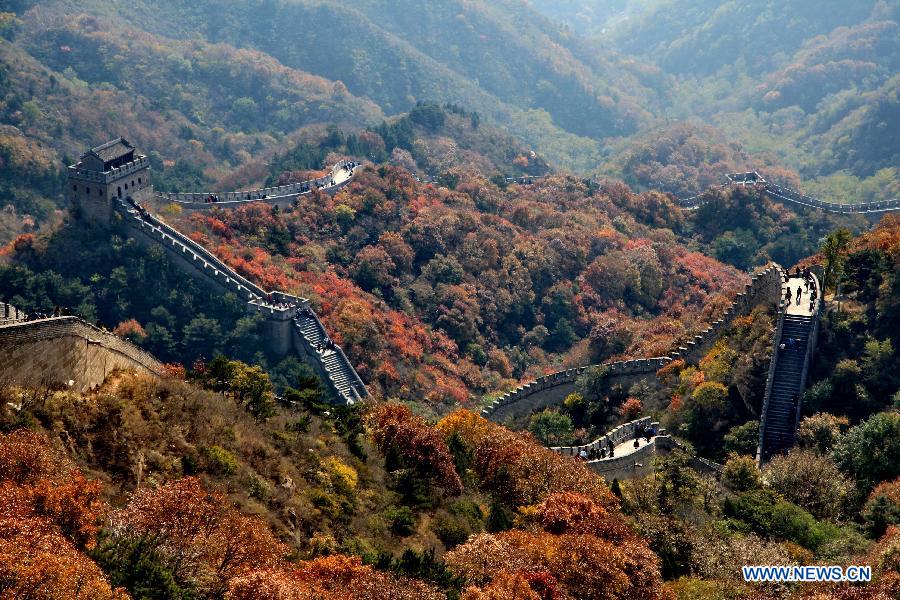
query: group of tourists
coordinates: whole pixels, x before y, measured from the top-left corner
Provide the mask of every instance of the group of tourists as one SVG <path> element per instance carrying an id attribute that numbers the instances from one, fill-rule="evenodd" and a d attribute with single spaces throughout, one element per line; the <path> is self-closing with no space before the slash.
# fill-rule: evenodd
<path id="1" fill-rule="evenodd" d="M 204 200 L 205 203 L 215 203 L 219 202 L 219 198 L 218 195 L 214 194 L 209 194 Z"/>
<path id="2" fill-rule="evenodd" d="M 579 453 L 579 458 L 585 461 L 592 461 L 607 458 L 607 448 L 601 447 L 582 448 Z M 614 456 L 614 448 L 611 441 L 608 445 L 609 458 Z"/>
<path id="3" fill-rule="evenodd" d="M 598 442 L 596 447 L 582 447 L 579 451 L 578 455 L 582 460 L 589 461 L 615 457 L 615 445 L 611 439 L 607 438 L 603 441 Z M 639 447 L 641 437 L 649 443 L 653 437 L 659 433 L 653 426 L 649 426 L 634 424 L 634 448 Z"/>
<path id="4" fill-rule="evenodd" d="M 796 290 L 796 294 L 794 295 L 791 287 L 787 284 L 785 294 L 785 301 L 789 304 L 793 301 L 799 306 L 801 303 L 804 291 L 808 294 L 810 305 L 809 309 L 811 313 L 814 309 L 818 294 L 817 288 L 814 284 L 814 277 L 811 271 L 808 267 L 801 270 L 798 266 L 795 271 L 794 278 L 803 280 L 803 284 L 798 284 Z M 784 275 L 785 283 L 787 283 L 790 276 L 787 270 Z"/>
<path id="5" fill-rule="evenodd" d="M 634 447 L 637 448 L 639 447 L 639 440 L 644 437 L 648 444 L 652 438 L 658 434 L 655 428 L 651 426 L 649 427 L 642 425 L 636 425 L 635 430 Z"/>
<path id="6" fill-rule="evenodd" d="M 325 337 L 324 341 L 317 344 L 316 348 L 317 352 L 322 353 L 326 351 L 336 351 L 336 346 L 333 340 L 332 341 L 329 337 Z"/>

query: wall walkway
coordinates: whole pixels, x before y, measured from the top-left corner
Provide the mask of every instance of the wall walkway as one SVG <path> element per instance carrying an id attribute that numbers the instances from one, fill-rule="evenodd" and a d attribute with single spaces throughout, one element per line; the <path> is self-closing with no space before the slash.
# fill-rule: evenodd
<path id="1" fill-rule="evenodd" d="M 756 174 L 744 173 L 728 175 L 729 183 L 722 186 L 724 188 L 730 185 L 753 186 L 768 194 L 772 198 L 789 204 L 811 208 L 837 214 L 867 214 L 900 211 L 900 199 L 893 199 L 873 202 L 841 203 L 830 202 L 807 196 L 789 188 L 766 181 Z M 688 198 L 677 200 L 677 204 L 683 209 L 692 210 L 700 207 L 709 201 L 705 194 L 702 194 Z M 752 174 L 754 178 L 745 178 Z"/>
<path id="2" fill-rule="evenodd" d="M 350 182 L 355 170 L 361 163 L 344 160 L 334 165 L 327 175 L 312 180 L 280 186 L 263 188 L 245 191 L 223 192 L 175 193 L 157 192 L 156 198 L 160 205 L 174 203 L 184 210 L 197 211 L 234 208 L 251 203 L 260 202 L 284 208 L 291 207 L 298 197 L 311 194 L 317 189 L 332 195 Z M 211 202 L 212 197 L 217 201 Z"/>
<path id="3" fill-rule="evenodd" d="M 603 454 L 600 458 L 592 458 L 586 461 L 587 465 L 600 474 L 608 481 L 615 479 L 623 480 L 643 477 L 653 473 L 653 459 L 657 456 L 663 456 L 677 449 L 686 451 L 685 447 L 661 428 L 658 422 L 653 422 L 650 417 L 644 417 L 634 421 L 618 426 L 603 436 L 586 445 L 567 447 L 553 447 L 552 449 L 563 454 L 575 457 L 580 457 L 582 452 Z M 691 455 L 690 461 L 693 468 L 699 472 L 717 476 L 722 467 L 716 463 Z M 655 432 L 649 438 L 636 436 L 644 432 L 649 428 Z M 607 450 L 613 446 L 612 454 Z"/>

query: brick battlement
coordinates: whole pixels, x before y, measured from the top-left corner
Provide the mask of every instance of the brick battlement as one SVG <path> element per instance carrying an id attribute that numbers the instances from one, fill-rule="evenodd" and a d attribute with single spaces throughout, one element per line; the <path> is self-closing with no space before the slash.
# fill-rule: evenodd
<path id="1" fill-rule="evenodd" d="M 352 404 L 369 395 L 365 386 L 341 348 L 332 342 L 306 299 L 279 291 L 266 291 L 239 274 L 208 250 L 146 210 L 125 200 L 117 200 L 116 205 L 117 213 L 121 215 L 124 225 L 133 231 L 135 240 L 147 245 L 163 247 L 176 266 L 189 273 L 197 276 L 219 290 L 232 293 L 245 302 L 248 312 L 263 315 L 267 330 L 266 341 L 273 352 L 282 356 L 294 350 L 314 367 L 333 395 L 336 401 L 343 404 Z"/>
<path id="2" fill-rule="evenodd" d="M 316 189 L 332 195 L 352 180 L 352 172 L 359 164 L 351 161 L 340 161 L 334 165 L 327 175 L 302 182 L 279 186 L 243 191 L 187 193 L 156 193 L 156 200 L 161 203 L 174 203 L 184 210 L 211 210 L 215 208 L 226 209 L 233 208 L 253 202 L 261 202 L 282 207 L 288 207 L 300 196 L 312 194 Z M 217 202 L 209 202 L 210 197 L 217 197 Z"/>

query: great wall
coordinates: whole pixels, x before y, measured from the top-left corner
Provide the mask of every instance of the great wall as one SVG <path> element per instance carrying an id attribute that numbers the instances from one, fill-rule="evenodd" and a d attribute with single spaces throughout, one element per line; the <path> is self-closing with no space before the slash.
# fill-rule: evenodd
<path id="1" fill-rule="evenodd" d="M 767 181 L 757 172 L 734 173 L 726 175 L 727 182 L 718 189 L 730 186 L 743 186 L 752 187 L 766 193 L 772 198 L 791 205 L 813 208 L 836 214 L 876 214 L 885 212 L 900 211 L 900 199 L 892 199 L 880 201 L 849 203 L 840 203 L 825 201 L 805 195 L 789 188 Z M 692 210 L 697 209 L 711 201 L 714 196 L 704 193 L 687 198 L 675 200 L 677 204 L 681 209 Z"/>
<path id="2" fill-rule="evenodd" d="M 821 303 L 818 277 L 814 271 L 807 293 L 816 292 L 817 298 L 807 310 L 786 299 L 786 290 L 803 284 L 801 278 L 788 278 L 779 265 L 772 264 L 756 274 L 719 319 L 684 346 L 663 357 L 603 363 L 606 381 L 628 387 L 640 380 L 657 386 L 657 371 L 678 358 L 694 365 L 705 355 L 722 333 L 737 317 L 748 315 L 756 305 L 764 304 L 776 308 L 776 322 L 771 344 L 771 355 L 763 404 L 760 417 L 760 436 L 756 460 L 761 464 L 775 454 L 792 447 L 802 407 L 801 397 L 817 340 L 818 319 Z M 683 446 L 647 417 L 620 426 L 586 445 L 552 448 L 564 454 L 583 457 L 592 451 L 619 446 L 615 454 L 587 460 L 589 466 L 609 479 L 624 479 L 644 476 L 652 471 L 651 461 L 654 456 L 668 453 Z M 522 418 L 542 409 L 561 405 L 567 396 L 575 391 L 579 379 L 590 367 L 581 367 L 551 374 L 520 386 L 494 401 L 482 411 L 482 416 L 500 423 Z M 690 462 L 699 472 L 718 473 L 720 466 L 691 454 Z M 782 345 L 791 320 L 797 348 L 788 350 Z M 649 427 L 657 432 L 644 443 L 635 439 L 636 433 Z M 635 440 L 634 445 L 624 444 L 627 440 Z"/>
<path id="3" fill-rule="evenodd" d="M 340 346 L 332 340 L 307 299 L 278 291 L 267 291 L 242 276 L 201 245 L 180 232 L 145 207 L 150 204 L 177 205 L 183 210 L 227 209 L 256 202 L 287 208 L 293 206 L 299 196 L 318 193 L 334 194 L 352 180 L 358 162 L 339 161 L 325 175 L 305 182 L 242 192 L 186 194 L 155 193 L 151 182 L 149 161 L 122 137 L 87 151 L 78 164 L 70 166 L 66 196 L 79 217 L 107 227 L 118 228 L 145 248 L 162 247 L 173 265 L 217 291 L 233 294 L 244 302 L 248 313 L 262 316 L 265 324 L 265 343 L 269 352 L 280 357 L 294 352 L 315 369 L 325 385 L 332 403 L 351 405 L 368 396 L 368 391 Z M 4 320 L 0 320 L 0 345 L 6 357 L 15 356 L 17 360 L 0 365 L 0 379 L 21 384 L 41 384 L 53 379 L 86 390 L 99 384 L 113 369 L 128 368 L 150 373 L 161 373 L 161 363 L 136 346 L 74 317 L 28 320 L 15 307 L 12 318 L 7 304 Z"/>
<path id="4" fill-rule="evenodd" d="M 781 285 L 782 271 L 777 265 L 773 264 L 755 273 L 745 288 L 726 309 L 720 317 L 692 339 L 665 356 L 603 363 L 608 370 L 607 378 L 614 383 L 629 386 L 639 380 L 654 381 L 656 372 L 673 360 L 681 359 L 689 363 L 696 363 L 709 349 L 725 328 L 729 326 L 736 317 L 748 315 L 757 304 L 778 305 L 782 291 Z M 590 366 L 584 366 L 542 376 L 499 397 L 482 410 L 482 415 L 499 423 L 522 417 L 538 410 L 561 405 L 567 396 L 575 391 L 576 381 Z"/>
<path id="5" fill-rule="evenodd" d="M 354 404 L 368 395 L 366 388 L 341 347 L 332 341 L 308 300 L 279 291 L 266 291 L 237 273 L 204 247 L 178 231 L 130 198 L 116 198 L 114 207 L 124 226 L 131 230 L 133 239 L 147 246 L 163 246 L 174 264 L 186 272 L 199 277 L 217 289 L 234 294 L 245 301 L 248 312 L 264 316 L 266 327 L 266 340 L 269 350 L 279 356 L 294 352 L 314 368 L 328 388 L 334 401 L 341 404 Z M 343 163 L 339 168 L 347 175 L 338 179 L 332 178 L 320 188 L 325 193 L 334 193 L 352 179 L 352 167 Z M 249 202 L 281 202 L 286 197 L 266 198 L 262 193 L 258 199 L 238 200 L 231 203 L 231 207 Z M 310 192 L 299 189 L 291 195 L 292 201 L 299 195 Z"/>
<path id="6" fill-rule="evenodd" d="M 340 161 L 326 175 L 303 182 L 236 192 L 154 193 L 150 178 L 150 165 L 123 137 L 92 149 L 69 169 L 70 187 L 66 196 L 85 218 L 126 229 L 134 240 L 147 247 L 163 247 L 174 265 L 216 289 L 245 300 L 248 312 L 264 316 L 268 349 L 279 357 L 294 351 L 315 368 L 337 403 L 352 404 L 368 396 L 367 389 L 339 345 L 333 342 L 307 299 L 278 291 L 266 291 L 239 274 L 204 247 L 175 229 L 145 207 L 174 205 L 186 211 L 229 209 L 255 202 L 290 209 L 300 196 L 318 193 L 333 194 L 351 181 L 358 162 Z M 655 385 L 658 370 L 677 359 L 695 364 L 736 317 L 748 315 L 759 303 L 776 307 L 778 315 L 762 413 L 758 458 L 760 462 L 791 445 L 800 413 L 798 394 L 802 392 L 814 347 L 821 300 L 815 302 L 801 324 L 803 358 L 779 356 L 784 331 L 798 320 L 784 300 L 783 270 L 774 263 L 751 277 L 751 281 L 715 322 L 666 356 L 604 363 L 606 380 L 626 387 L 641 380 Z M 163 369 L 159 361 L 131 343 L 71 316 L 26 321 L 17 309 L 5 304 L 0 319 L 0 345 L 12 359 L 0 369 L 0 378 L 20 383 L 45 384 L 54 379 L 83 390 L 97 386 L 113 369 L 126 368 L 157 374 Z M 543 408 L 561 405 L 589 366 L 544 375 L 503 395 L 482 410 L 482 416 L 501 423 L 519 419 Z M 729 185 L 753 186 L 781 200 L 834 212 L 851 213 L 900 210 L 900 200 L 849 205 L 824 202 L 767 182 L 755 172 L 728 175 Z M 670 451 L 680 444 L 653 424 L 657 434 L 625 455 L 589 461 L 592 467 L 608 476 L 634 476 L 653 454 Z M 561 452 L 575 454 L 606 444 L 621 442 L 624 434 L 648 426 L 641 420 L 621 426 L 586 446 L 556 448 Z M 677 202 L 682 208 L 694 209 L 709 200 L 702 195 Z M 509 183 L 532 184 L 542 177 L 506 178 Z M 693 457 L 699 469 L 715 470 L 715 464 Z M 50 353 L 48 344 L 60 346 L 63 350 Z M 786 406 L 785 393 L 795 405 Z"/>

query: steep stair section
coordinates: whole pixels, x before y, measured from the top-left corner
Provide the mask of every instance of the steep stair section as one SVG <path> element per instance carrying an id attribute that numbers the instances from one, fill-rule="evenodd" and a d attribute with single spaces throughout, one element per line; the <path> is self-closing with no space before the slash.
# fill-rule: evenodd
<path id="1" fill-rule="evenodd" d="M 302 311 L 294 321 L 296 330 L 306 346 L 307 353 L 317 358 L 328 378 L 328 382 L 346 404 L 352 404 L 367 396 L 365 386 L 346 356 L 340 346 L 331 342 L 324 327 L 313 311 Z"/>
<path id="2" fill-rule="evenodd" d="M 806 363 L 814 319 L 810 316 L 787 314 L 784 318 L 780 342 L 786 346 L 782 349 L 778 346 L 774 350 L 777 354 L 768 402 L 764 418 L 764 430 L 762 434 L 761 455 L 763 462 L 793 446 L 800 407 L 800 397 L 803 391 Z M 793 343 L 786 342 L 793 339 Z"/>

